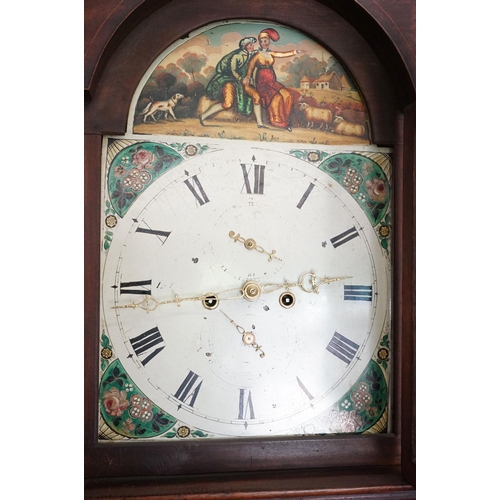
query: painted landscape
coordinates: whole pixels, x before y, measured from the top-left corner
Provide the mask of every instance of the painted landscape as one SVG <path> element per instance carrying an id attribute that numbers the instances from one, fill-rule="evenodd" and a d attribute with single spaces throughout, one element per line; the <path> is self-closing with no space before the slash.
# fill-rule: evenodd
<path id="1" fill-rule="evenodd" d="M 356 86 L 345 69 L 335 57 L 311 39 L 292 29 L 270 23 L 242 22 L 222 24 L 192 35 L 176 46 L 166 50 L 150 74 L 146 76 L 136 96 L 133 118 L 133 132 L 137 134 L 193 136 L 217 138 L 285 142 L 328 144 L 370 144 L 368 118 L 364 104 Z M 252 67 L 253 59 L 266 54 L 266 48 L 263 42 L 269 32 L 267 53 L 273 54 L 272 63 L 255 67 L 246 84 L 244 70 Z M 237 79 L 245 83 L 243 87 L 229 73 L 236 57 L 246 61 Z M 266 87 L 259 85 L 259 72 L 268 79 L 263 84 L 271 82 L 273 95 L 265 96 Z M 219 90 L 214 84 L 218 78 L 227 86 L 217 94 L 213 89 Z M 283 122 L 277 124 L 274 110 L 280 107 Z M 246 109 L 238 109 L 241 99 L 246 99 Z M 258 99 L 262 104 L 255 106 Z"/>

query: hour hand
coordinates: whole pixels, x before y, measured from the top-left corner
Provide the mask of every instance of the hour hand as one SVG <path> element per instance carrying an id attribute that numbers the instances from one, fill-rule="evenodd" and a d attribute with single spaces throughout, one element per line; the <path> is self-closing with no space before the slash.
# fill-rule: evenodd
<path id="1" fill-rule="evenodd" d="M 233 231 L 229 231 L 229 236 L 233 239 L 235 243 L 239 242 L 242 243 L 247 250 L 256 250 L 257 252 L 266 254 L 269 256 L 268 261 L 270 262 L 274 259 L 281 261 L 282 259 L 276 256 L 276 251 L 273 249 L 270 253 L 257 244 L 255 240 L 251 238 L 247 239 L 243 238 L 238 232 L 238 234 Z"/>

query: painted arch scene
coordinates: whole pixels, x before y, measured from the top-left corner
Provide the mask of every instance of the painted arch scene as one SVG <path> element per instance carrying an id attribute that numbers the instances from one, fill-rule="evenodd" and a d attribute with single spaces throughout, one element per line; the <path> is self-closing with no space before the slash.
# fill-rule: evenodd
<path id="1" fill-rule="evenodd" d="M 296 30 L 280 25 L 250 21 L 238 21 L 219 24 L 201 29 L 166 49 L 145 76 L 136 92 L 129 124 L 134 134 L 191 136 L 273 142 L 314 143 L 331 145 L 370 144 L 368 114 L 356 84 L 342 65 L 333 55 L 316 42 Z"/>

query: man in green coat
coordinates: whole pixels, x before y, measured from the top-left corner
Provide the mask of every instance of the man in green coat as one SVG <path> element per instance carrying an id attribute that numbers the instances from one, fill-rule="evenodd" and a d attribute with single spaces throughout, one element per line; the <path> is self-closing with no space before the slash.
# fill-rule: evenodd
<path id="1" fill-rule="evenodd" d="M 212 100 L 220 100 L 222 97 L 222 101 L 213 105 L 206 111 L 199 116 L 200 124 L 205 126 L 204 120 L 210 116 L 221 111 L 234 107 L 236 111 L 244 116 L 248 116 L 252 114 L 253 106 L 251 97 L 246 93 L 244 87 L 249 84 L 246 75 L 248 66 L 251 56 L 255 53 L 254 44 L 258 41 L 253 37 L 245 37 L 239 41 L 239 48 L 224 56 L 217 65 L 216 69 L 216 73 L 206 86 L 206 96 Z M 261 124 L 260 117 L 260 113 L 257 119 L 258 124 Z"/>

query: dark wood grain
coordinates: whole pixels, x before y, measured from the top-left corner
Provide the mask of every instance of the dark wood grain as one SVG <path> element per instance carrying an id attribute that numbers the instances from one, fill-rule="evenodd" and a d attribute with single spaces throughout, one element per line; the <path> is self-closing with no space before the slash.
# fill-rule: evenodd
<path id="1" fill-rule="evenodd" d="M 371 436 L 358 435 L 303 438 L 245 439 L 192 441 L 161 443 L 105 443 L 87 448 L 86 459 L 86 469 L 89 477 L 98 477 L 120 475 L 174 475 L 190 473 L 209 473 L 246 471 L 283 470 L 301 469 L 305 463 L 312 468 L 329 467 L 394 466 L 399 464 L 399 438 L 389 433 Z"/>
<path id="2" fill-rule="evenodd" d="M 106 65 L 114 51 L 130 29 L 139 23 L 142 19 L 161 5 L 165 1 L 159 0 L 85 0 L 84 62 L 84 80 L 85 98 L 90 99 L 91 91 L 99 77 L 102 70 Z"/>
<path id="3" fill-rule="evenodd" d="M 407 107 L 404 114 L 404 155 L 403 159 L 404 171 L 404 178 L 402 184 L 402 221 L 405 228 L 402 238 L 403 244 L 401 250 L 401 268 L 403 275 L 400 281 L 406 285 L 401 292 L 402 314 L 402 354 L 401 379 L 406 381 L 405 386 L 401 388 L 401 418 L 402 458 L 403 474 L 410 483 L 415 484 L 416 424 L 416 416 L 415 412 L 416 402 L 416 319 L 415 315 L 416 307 L 416 284 L 415 280 L 416 252 L 415 228 L 416 222 L 416 119 L 416 108 L 414 104 Z"/>
<path id="4" fill-rule="evenodd" d="M 334 9 L 341 15 L 356 29 L 363 35 L 388 72 L 390 78 L 393 83 L 395 92 L 399 103 L 399 108 L 402 112 L 405 107 L 415 101 L 416 57 L 416 42 L 415 38 L 416 24 L 415 0 L 319 0 Z"/>
<path id="5" fill-rule="evenodd" d="M 364 37 L 343 18 L 326 6 L 313 0 L 277 0 L 271 10 L 266 0 L 254 0 L 250 6 L 245 2 L 232 2 L 225 0 L 212 3 L 209 10 L 210 21 L 246 18 L 271 20 L 285 24 L 302 31 L 323 45 L 339 58 L 359 85 L 371 119 L 373 141 L 380 146 L 394 144 L 395 134 L 393 115 L 401 111 L 394 85 L 386 69 Z M 126 129 L 128 110 L 134 92 L 143 76 L 158 55 L 175 40 L 186 35 L 194 29 L 207 24 L 206 2 L 202 0 L 181 1 L 172 0 L 131 30 L 114 52 L 92 93 L 92 99 L 86 103 L 85 124 L 87 133 L 123 134 Z"/>
<path id="6" fill-rule="evenodd" d="M 99 297 L 99 290 L 98 286 L 100 275 L 99 253 L 100 247 L 100 183 L 101 161 L 101 147 L 102 139 L 100 135 L 85 135 L 84 178 L 85 185 L 84 226 L 84 256 L 85 260 L 84 275 L 85 280 L 84 287 L 85 306 L 84 311 L 84 329 L 85 333 L 84 342 L 85 406 L 84 418 L 85 426 L 84 440 L 86 444 L 93 445 L 96 441 L 97 430 L 96 407 L 98 396 L 98 369 L 99 309 L 98 305 Z"/>
<path id="7" fill-rule="evenodd" d="M 127 498 L 140 499 L 145 498 L 166 499 L 205 500 L 219 498 L 226 498 L 247 500 L 282 498 L 304 498 L 327 499 L 325 498 L 366 500 L 373 499 L 401 500 L 415 498 L 415 491 L 402 480 L 398 468 L 382 467 L 384 468 L 338 469 L 311 469 L 307 471 L 297 471 L 292 475 L 281 472 L 242 473 L 205 475 L 169 478 L 167 486 L 164 478 L 119 478 L 104 482 L 95 479 L 89 482 L 86 491 L 86 498 Z"/>
<path id="8" fill-rule="evenodd" d="M 85 0 L 85 84 L 87 99 L 85 110 L 85 471 L 87 498 L 184 498 L 192 500 L 214 498 L 345 498 L 389 500 L 415 498 L 415 315 L 415 125 L 414 0 L 372 0 L 278 0 L 271 4 L 262 0 L 248 2 L 223 0 L 208 3 L 201 0 Z M 306 33 L 339 57 L 359 85 L 373 124 L 373 136 L 376 144 L 394 147 L 394 183 L 395 187 L 393 240 L 394 256 L 394 355 L 392 433 L 383 435 L 341 436 L 210 442 L 143 443 L 97 443 L 97 386 L 99 351 L 100 164 L 102 134 L 124 134 L 132 96 L 140 80 L 155 59 L 170 43 L 207 23 L 234 18 L 267 20 L 283 23 Z"/>

